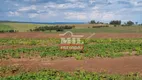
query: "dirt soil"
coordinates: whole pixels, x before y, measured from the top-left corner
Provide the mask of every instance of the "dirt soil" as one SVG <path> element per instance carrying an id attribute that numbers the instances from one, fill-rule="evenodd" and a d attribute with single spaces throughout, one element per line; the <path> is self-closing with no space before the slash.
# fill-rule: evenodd
<path id="1" fill-rule="evenodd" d="M 65 71 L 72 71 L 76 70 L 81 69 L 92 72 L 106 72 L 112 74 L 112 73 L 115 74 L 113 73 L 122 74 L 127 74 L 133 72 L 133 73 L 140 72 L 138 73 L 142 74 L 142 56 L 130 56 L 132 57 L 128 56 L 130 57 L 113 58 L 95 58 L 89 59 L 77 60 L 73 58 L 63 58 L 52 60 L 46 58 L 46 59 L 41 58 L 27 59 L 23 58 L 25 59 L 12 59 L 4 60 L 0 60 L 0 66 L 5 66 L 14 65 L 19 66 L 23 68 L 28 71 L 33 71 L 45 68 L 48 69 L 55 69 Z"/>
<path id="2" fill-rule="evenodd" d="M 59 34 L 57 33 L 51 33 L 53 34 L 49 33 L 37 32 L 20 32 L 18 33 L 2 33 L 0 34 L 0 38 L 60 38 Z M 93 38 L 142 38 L 142 33 L 97 33 L 93 36 L 91 37 Z M 80 35 L 84 35 L 84 38 L 90 37 L 89 36 L 93 33 L 79 33 Z"/>

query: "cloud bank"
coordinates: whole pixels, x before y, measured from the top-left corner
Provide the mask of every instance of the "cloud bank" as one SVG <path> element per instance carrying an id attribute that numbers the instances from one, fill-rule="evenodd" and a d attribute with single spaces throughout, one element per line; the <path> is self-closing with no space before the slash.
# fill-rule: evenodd
<path id="1" fill-rule="evenodd" d="M 24 21 L 43 22 L 50 22 L 59 21 L 57 22 L 66 21 L 74 21 L 72 22 L 78 21 L 82 21 L 87 22 L 91 20 L 104 21 L 106 22 L 112 20 L 123 20 L 121 21 L 133 20 L 133 21 L 142 23 L 142 1 L 140 0 L 1 0 L 0 3 L 0 20 L 9 20 Z"/>

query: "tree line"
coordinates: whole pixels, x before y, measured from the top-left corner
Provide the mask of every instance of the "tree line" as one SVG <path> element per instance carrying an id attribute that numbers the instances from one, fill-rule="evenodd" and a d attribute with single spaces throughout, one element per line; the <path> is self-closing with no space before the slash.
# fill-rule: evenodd
<path id="1" fill-rule="evenodd" d="M 93 24 L 108 24 L 116 26 L 122 25 L 123 26 L 127 26 L 138 25 L 142 25 L 142 24 L 138 24 L 138 22 L 134 22 L 130 20 L 131 21 L 124 22 L 123 25 L 121 20 L 113 20 L 108 23 L 98 22 L 100 21 L 96 22 L 95 20 L 92 20 L 88 23 Z"/>
<path id="2" fill-rule="evenodd" d="M 53 29 L 54 30 L 58 32 L 63 31 L 66 29 L 70 29 L 75 28 L 75 26 L 71 26 L 65 25 L 66 26 L 61 26 L 55 25 L 57 26 L 43 26 L 37 27 L 34 29 L 32 29 L 28 30 L 32 32 L 35 31 L 50 31 L 50 33 Z"/>
<path id="3" fill-rule="evenodd" d="M 121 24 L 123 25 L 121 26 L 131 26 L 135 24 L 133 21 L 128 21 L 123 24 L 122 24 L 122 21 L 120 20 L 113 20 L 108 24 L 116 26 L 122 25 Z"/>
<path id="4" fill-rule="evenodd" d="M 18 30 L 0 30 L 0 33 L 13 33 L 20 32 Z"/>

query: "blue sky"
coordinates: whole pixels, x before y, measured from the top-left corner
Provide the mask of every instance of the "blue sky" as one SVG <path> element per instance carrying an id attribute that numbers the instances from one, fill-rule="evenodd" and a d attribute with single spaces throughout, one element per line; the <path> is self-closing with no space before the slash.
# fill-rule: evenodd
<path id="1" fill-rule="evenodd" d="M 72 22 L 80 21 L 87 22 L 91 20 L 102 21 L 107 22 L 111 20 L 120 20 L 125 21 L 132 20 L 136 22 L 142 23 L 142 0 L 0 0 L 0 20 L 4 20 L 23 21 L 42 22 L 59 22 L 68 21 L 66 22 L 74 21 Z"/>

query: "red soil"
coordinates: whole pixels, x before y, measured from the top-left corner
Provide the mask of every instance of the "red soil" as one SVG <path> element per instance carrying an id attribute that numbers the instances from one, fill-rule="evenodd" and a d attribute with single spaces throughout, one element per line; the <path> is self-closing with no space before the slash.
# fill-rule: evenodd
<path id="1" fill-rule="evenodd" d="M 26 70 L 31 70 L 29 71 L 35 70 L 33 71 L 40 69 L 46 68 L 47 69 L 55 69 L 65 71 L 73 71 L 79 69 L 85 69 L 86 71 L 97 72 L 102 72 L 106 71 L 108 73 L 114 73 L 125 74 L 133 72 L 133 73 L 138 72 L 141 74 L 142 74 L 142 56 L 130 56 L 132 57 L 128 57 L 114 58 L 115 59 L 109 58 L 97 58 L 91 59 L 77 60 L 73 58 L 65 58 L 53 60 L 37 58 L 31 59 L 15 59 L 1 60 L 0 62 L 0 66 L 4 66 L 15 65 L 20 66 Z"/>
<path id="2" fill-rule="evenodd" d="M 2 33 L 0 34 L 0 38 L 60 38 L 59 34 L 55 33 L 54 34 L 52 33 L 53 34 L 49 33 L 37 32 L 21 32 L 17 33 Z M 142 33 L 97 33 L 93 36 L 91 37 L 93 38 L 142 38 Z M 84 38 L 88 37 L 92 34 L 90 33 L 81 33 L 79 34 L 84 35 Z"/>

